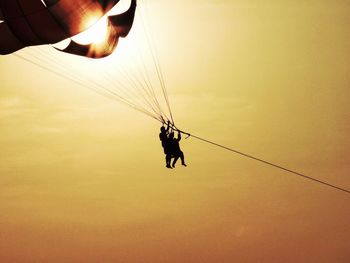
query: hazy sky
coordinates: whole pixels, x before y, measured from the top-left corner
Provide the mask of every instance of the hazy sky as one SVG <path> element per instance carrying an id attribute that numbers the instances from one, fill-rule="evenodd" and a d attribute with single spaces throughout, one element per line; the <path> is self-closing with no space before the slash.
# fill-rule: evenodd
<path id="1" fill-rule="evenodd" d="M 350 195 L 297 177 L 190 138 L 181 143 L 189 167 L 178 166 L 175 170 L 166 169 L 162 149 L 158 138 L 159 124 L 152 119 L 13 55 L 0 57 L 0 262 L 120 262 L 129 263 L 150 262 L 154 263 L 241 262 L 350 262 Z M 179 127 L 194 134 L 285 166 L 311 176 L 350 189 L 350 153 L 350 2 L 345 0 L 331 1 L 242 1 L 163 1 L 139 1 L 139 9 L 147 12 L 136 14 L 135 26 L 129 37 L 121 42 L 116 54 L 106 60 L 95 62 L 60 54 L 50 46 L 25 49 L 17 53 L 67 77 L 67 68 L 76 77 L 88 79 L 112 88 L 106 81 L 105 69 L 111 81 L 121 81 L 118 65 L 133 75 L 140 74 L 134 54 L 147 53 L 147 43 L 137 40 L 143 29 L 141 15 L 152 32 L 165 79 L 175 120 Z M 145 59 L 146 65 L 153 67 L 152 61 Z"/>

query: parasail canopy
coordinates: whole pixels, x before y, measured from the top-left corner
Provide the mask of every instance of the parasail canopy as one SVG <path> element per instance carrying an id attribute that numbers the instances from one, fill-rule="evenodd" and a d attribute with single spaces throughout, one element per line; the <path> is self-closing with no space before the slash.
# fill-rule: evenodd
<path id="1" fill-rule="evenodd" d="M 5 21 L 0 24 L 0 54 L 4 55 L 12 53 L 25 47 L 30 46 L 56 43 L 84 31 L 91 26 L 91 20 L 96 21 L 104 15 L 120 1 L 118 0 L 18 0 L 0 0 L 0 20 Z M 93 45 L 80 45 L 72 41 L 69 46 L 62 51 L 73 54 L 96 58 L 106 56 L 112 53 L 116 46 L 119 37 L 125 37 L 130 30 L 132 25 L 136 6 L 136 0 L 132 0 L 129 10 L 122 14 L 109 17 L 109 30 L 108 37 L 103 45 L 98 47 Z"/>
<path id="2" fill-rule="evenodd" d="M 131 29 L 133 23 L 136 6 L 136 0 L 132 0 L 131 4 L 128 10 L 121 14 L 112 16 L 108 16 L 108 35 L 104 42 L 95 44 L 94 43 L 86 45 L 83 45 L 71 40 L 69 45 L 61 51 L 73 54 L 93 58 L 100 58 L 105 57 L 111 54 L 115 49 L 118 43 L 119 37 L 126 37 Z"/>

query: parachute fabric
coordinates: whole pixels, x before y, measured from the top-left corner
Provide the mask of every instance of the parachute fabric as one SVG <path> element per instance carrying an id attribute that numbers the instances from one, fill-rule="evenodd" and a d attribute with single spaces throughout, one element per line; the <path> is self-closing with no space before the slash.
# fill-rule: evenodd
<path id="1" fill-rule="evenodd" d="M 126 37 L 130 31 L 133 23 L 135 14 L 136 6 L 136 0 L 132 0 L 131 4 L 128 10 L 121 14 L 112 16 L 108 16 L 108 35 L 105 41 L 102 43 L 83 45 L 71 40 L 68 46 L 64 49 L 57 49 L 63 52 L 91 58 L 100 58 L 105 57 L 113 53 L 118 43 L 119 37 Z"/>
<path id="2" fill-rule="evenodd" d="M 53 44 L 75 35 L 87 29 L 91 24 L 87 23 L 92 19 L 99 19 L 104 15 L 114 6 L 120 1 L 118 0 L 47 0 L 43 1 L 39 0 L 0 0 L 0 10 L 1 16 L 4 22 L 0 24 L 0 54 L 4 55 L 12 53 L 27 46 L 47 44 Z"/>

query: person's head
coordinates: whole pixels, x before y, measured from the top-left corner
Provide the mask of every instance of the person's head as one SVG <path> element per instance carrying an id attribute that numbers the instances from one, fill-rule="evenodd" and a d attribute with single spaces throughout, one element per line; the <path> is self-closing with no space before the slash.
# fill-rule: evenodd
<path id="1" fill-rule="evenodd" d="M 161 132 L 165 132 L 165 127 L 163 125 L 160 129 Z"/>
<path id="2" fill-rule="evenodd" d="M 170 140 L 171 139 L 174 138 L 174 133 L 172 131 L 169 135 Z"/>

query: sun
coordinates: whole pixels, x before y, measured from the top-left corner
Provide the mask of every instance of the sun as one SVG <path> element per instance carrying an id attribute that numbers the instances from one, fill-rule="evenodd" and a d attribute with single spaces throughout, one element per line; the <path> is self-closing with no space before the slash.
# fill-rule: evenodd
<path id="1" fill-rule="evenodd" d="M 80 44 L 89 44 L 94 43 L 94 44 L 103 42 L 106 38 L 107 37 L 108 25 L 107 17 L 103 17 L 99 20 L 95 18 L 90 19 L 87 23 L 90 27 L 86 30 L 71 38 L 75 41 Z"/>

